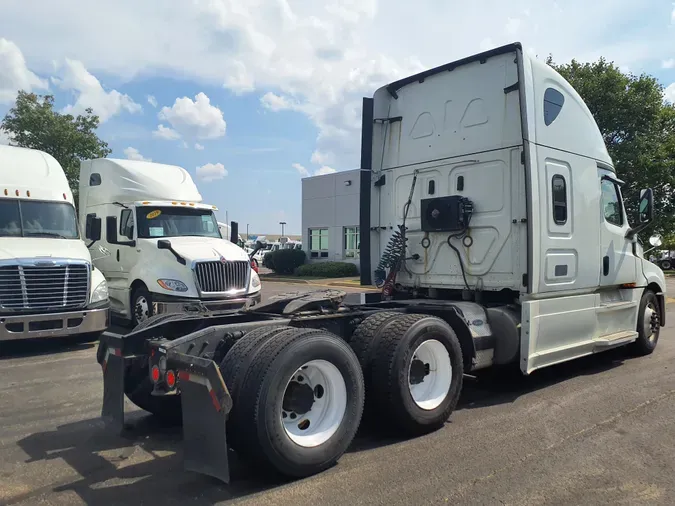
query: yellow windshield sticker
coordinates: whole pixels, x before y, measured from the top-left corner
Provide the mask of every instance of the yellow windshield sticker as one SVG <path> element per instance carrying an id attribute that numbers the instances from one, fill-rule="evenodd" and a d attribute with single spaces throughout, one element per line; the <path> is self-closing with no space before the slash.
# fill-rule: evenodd
<path id="1" fill-rule="evenodd" d="M 157 209 L 159 210 L 155 210 L 147 214 L 146 217 L 148 219 L 153 219 L 157 217 L 161 214 L 161 210 Z"/>

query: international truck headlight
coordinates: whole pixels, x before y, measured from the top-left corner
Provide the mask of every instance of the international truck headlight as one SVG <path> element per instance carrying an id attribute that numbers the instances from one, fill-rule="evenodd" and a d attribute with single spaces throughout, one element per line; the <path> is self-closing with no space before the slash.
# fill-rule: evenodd
<path id="1" fill-rule="evenodd" d="M 104 301 L 109 299 L 109 295 L 106 281 L 104 279 L 94 290 L 91 296 L 90 303 L 95 303 Z"/>
<path id="2" fill-rule="evenodd" d="M 157 281 L 160 286 L 166 290 L 180 292 L 184 292 L 188 291 L 187 285 L 181 281 L 177 280 L 169 279 L 159 279 Z"/>
<path id="3" fill-rule="evenodd" d="M 257 273 L 253 272 L 252 273 L 252 278 L 251 283 L 253 288 L 257 288 L 260 287 L 261 284 L 260 279 Z"/>

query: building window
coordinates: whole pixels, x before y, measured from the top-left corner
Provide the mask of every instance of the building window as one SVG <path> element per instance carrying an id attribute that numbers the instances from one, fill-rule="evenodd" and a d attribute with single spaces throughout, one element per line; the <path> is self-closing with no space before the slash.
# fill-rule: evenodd
<path id="1" fill-rule="evenodd" d="M 328 258 L 328 228 L 322 228 L 318 229 L 309 229 L 310 245 L 310 258 Z"/>
<path id="2" fill-rule="evenodd" d="M 552 193 L 553 215 L 554 221 L 556 225 L 564 225 L 567 220 L 567 202 L 566 183 L 564 177 L 561 175 L 557 174 L 552 177 Z"/>
<path id="3" fill-rule="evenodd" d="M 359 227 L 344 227 L 344 258 L 359 258 L 359 250 L 360 244 L 359 231 Z"/>
<path id="4" fill-rule="evenodd" d="M 546 126 L 550 125 L 558 116 L 564 104 L 564 96 L 558 91 L 552 88 L 547 88 L 544 95 L 544 120 Z"/>

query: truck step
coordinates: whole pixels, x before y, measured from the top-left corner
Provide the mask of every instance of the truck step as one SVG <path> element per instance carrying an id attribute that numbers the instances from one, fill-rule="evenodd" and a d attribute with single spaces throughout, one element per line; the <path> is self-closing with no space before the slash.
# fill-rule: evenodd
<path id="1" fill-rule="evenodd" d="M 595 340 L 597 350 L 603 350 L 627 344 L 633 341 L 637 338 L 638 334 L 636 331 L 623 331 L 603 336 Z"/>

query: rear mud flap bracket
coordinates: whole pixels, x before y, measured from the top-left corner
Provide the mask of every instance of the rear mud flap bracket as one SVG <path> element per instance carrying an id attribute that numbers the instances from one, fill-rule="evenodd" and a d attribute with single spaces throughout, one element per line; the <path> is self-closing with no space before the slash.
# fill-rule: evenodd
<path id="1" fill-rule="evenodd" d="M 184 448 L 184 469 L 211 476 L 226 483 L 230 481 L 226 427 L 228 415 L 232 407 L 232 400 L 217 365 L 211 360 L 169 351 L 168 367 L 177 369 L 181 396 Z"/>
<path id="2" fill-rule="evenodd" d="M 120 432 L 124 429 L 124 388 L 125 358 L 123 357 L 119 348 L 114 348 L 107 346 L 101 365 L 103 374 L 104 391 L 103 394 L 103 403 L 101 415 L 106 426 L 115 431 Z"/>

